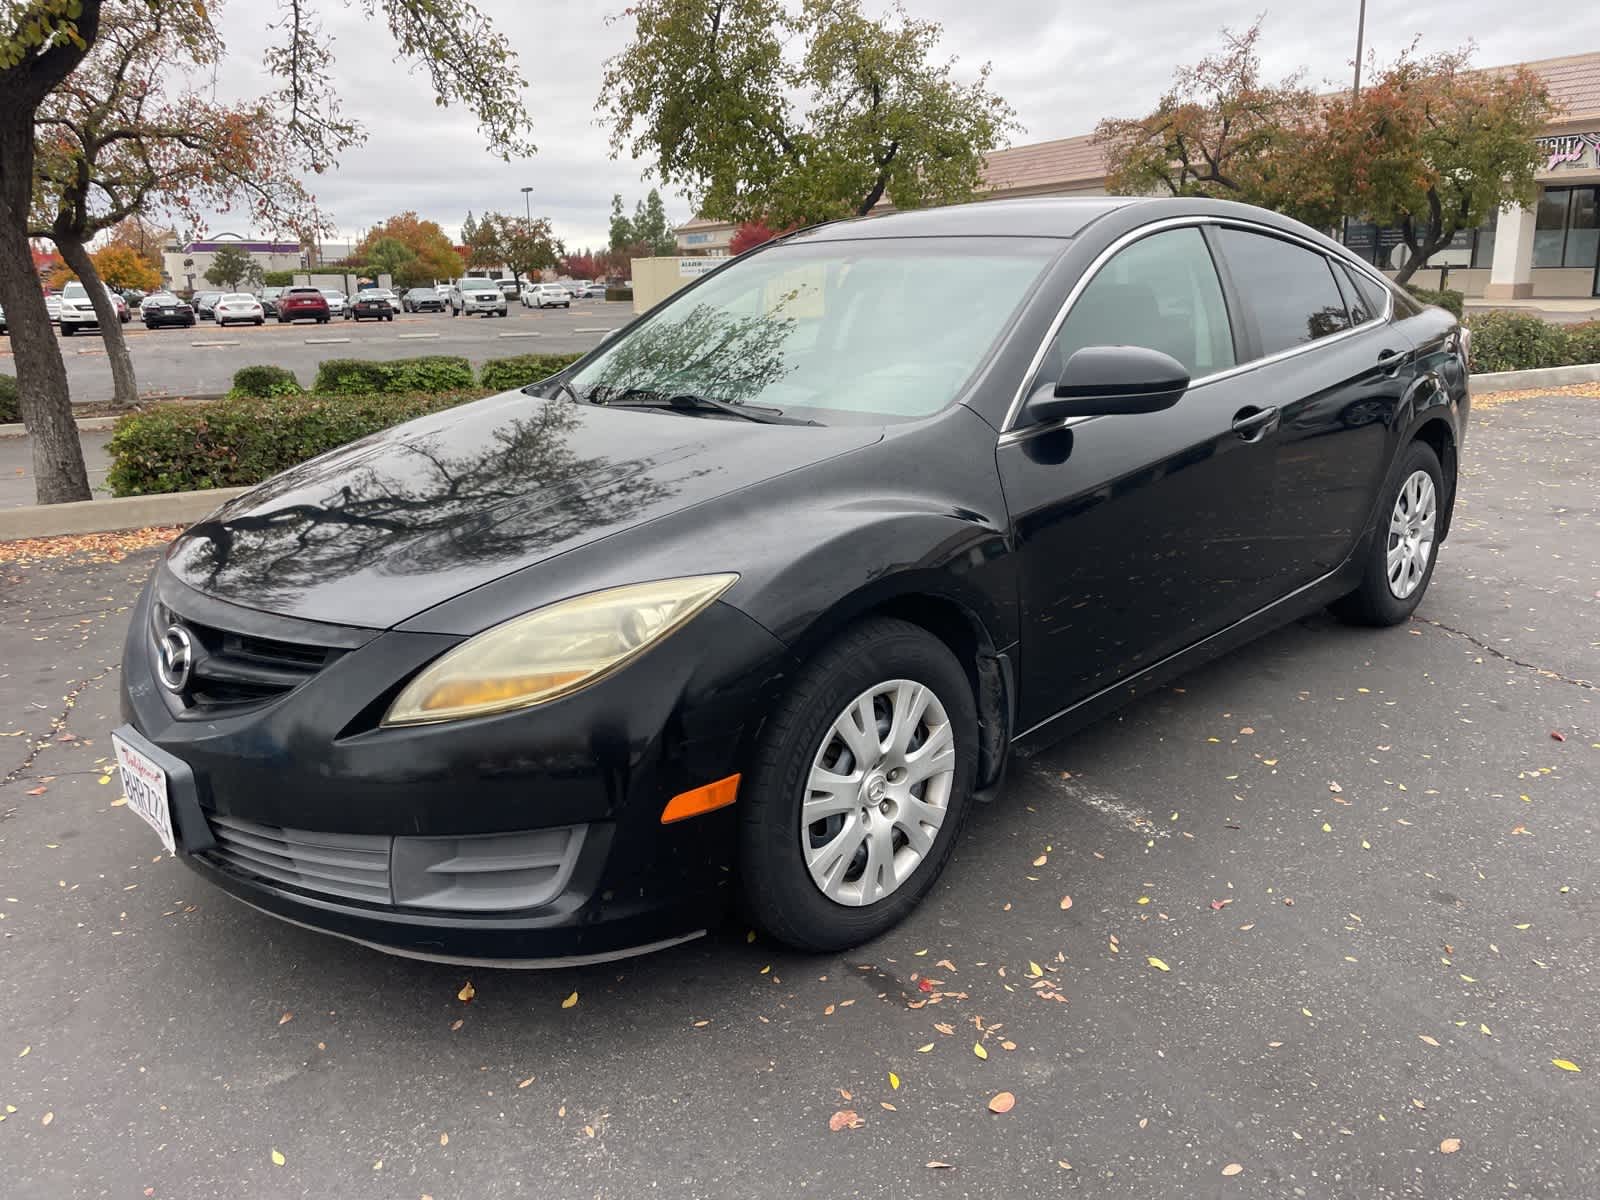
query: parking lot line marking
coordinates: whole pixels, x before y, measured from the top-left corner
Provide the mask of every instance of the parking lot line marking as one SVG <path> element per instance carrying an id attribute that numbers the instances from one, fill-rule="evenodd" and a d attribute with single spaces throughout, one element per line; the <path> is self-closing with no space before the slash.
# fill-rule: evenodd
<path id="1" fill-rule="evenodd" d="M 305 339 L 305 344 L 310 345 L 335 344 L 348 343 L 353 339 L 346 337 L 339 337 L 335 338 Z"/>
<path id="2" fill-rule="evenodd" d="M 614 330 L 610 327 L 578 327 L 573 330 L 577 333 L 608 333 Z"/>
<path id="3" fill-rule="evenodd" d="M 199 341 L 191 342 L 191 346 L 196 347 L 219 347 L 236 346 L 241 343 L 236 340 L 224 340 L 222 341 Z"/>
<path id="4" fill-rule="evenodd" d="M 513 332 L 501 333 L 496 336 L 499 338 L 515 338 L 538 337 L 545 336 L 541 333 L 536 331 L 530 331 L 526 332 Z"/>
<path id="5" fill-rule="evenodd" d="M 401 334 L 397 335 L 399 340 L 438 339 L 441 335 L 435 331 L 430 333 L 421 333 Z"/>

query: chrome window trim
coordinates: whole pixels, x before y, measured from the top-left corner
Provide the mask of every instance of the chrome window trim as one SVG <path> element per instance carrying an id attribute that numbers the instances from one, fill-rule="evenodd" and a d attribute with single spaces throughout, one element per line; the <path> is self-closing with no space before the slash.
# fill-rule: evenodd
<path id="1" fill-rule="evenodd" d="M 1394 293 L 1387 280 L 1374 273 L 1363 261 L 1347 254 L 1335 256 L 1328 248 L 1292 232 L 1240 218 L 1208 215 L 1187 215 L 1155 221 L 1123 234 L 1096 256 L 1067 295 L 1036 350 L 1008 408 L 998 443 L 1008 445 L 1034 434 L 1068 427 L 1094 417 L 1077 417 L 1020 429 L 1015 425 L 1026 398 L 1026 390 L 1042 364 L 1044 358 L 1079 297 L 1108 261 L 1123 248 L 1149 235 L 1173 229 L 1208 225 L 1231 227 L 1290 241 L 1326 258 L 1334 258 L 1358 268 L 1381 286 L 1385 299 L 1383 312 L 1367 321 L 1334 334 L 1247 361 L 1191 381 L 1188 391 L 1337 342 L 1378 323 L 1391 321 L 1394 310 Z"/>

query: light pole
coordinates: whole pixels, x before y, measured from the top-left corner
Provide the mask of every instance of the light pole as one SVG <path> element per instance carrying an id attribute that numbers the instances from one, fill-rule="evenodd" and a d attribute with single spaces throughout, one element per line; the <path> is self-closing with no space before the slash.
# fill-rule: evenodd
<path id="1" fill-rule="evenodd" d="M 524 196 L 525 202 L 525 217 L 531 225 L 531 193 L 533 189 L 531 186 L 523 186 L 520 190 Z"/>
<path id="2" fill-rule="evenodd" d="M 1361 83 L 1361 71 L 1364 48 L 1364 35 L 1366 0 L 1359 0 L 1358 21 L 1352 100 L 1352 108 L 1359 99 Z M 1341 243 L 1348 245 L 1349 217 L 1347 213 L 1343 220 Z M 1373 255 L 1375 266 L 1377 257 L 1377 247 L 1375 242 Z"/>

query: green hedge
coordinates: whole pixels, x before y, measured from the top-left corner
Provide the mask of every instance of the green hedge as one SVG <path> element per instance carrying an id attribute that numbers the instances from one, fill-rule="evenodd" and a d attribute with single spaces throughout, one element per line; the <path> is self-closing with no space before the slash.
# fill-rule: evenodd
<path id="1" fill-rule="evenodd" d="M 425 356 L 415 358 L 381 361 L 346 359 L 330 359 L 321 363 L 312 388 L 315 393 L 331 395 L 363 395 L 450 391 L 471 388 L 475 382 L 471 366 L 467 358 L 450 356 Z"/>
<path id="2" fill-rule="evenodd" d="M 1573 341 L 1568 327 L 1548 322 L 1528 313 L 1492 310 L 1474 315 L 1468 324 L 1471 331 L 1471 370 L 1476 373 L 1509 371 L 1569 365 L 1581 361 L 1573 356 Z"/>
<path id="3" fill-rule="evenodd" d="M 634 298 L 632 288 L 607 286 L 605 290 L 604 299 L 608 301 L 630 301 Z"/>
<path id="4" fill-rule="evenodd" d="M 578 354 L 528 354 L 488 360 L 480 368 L 480 383 L 484 388 L 496 391 L 519 389 L 558 372 L 582 356 Z"/>
<path id="5" fill-rule="evenodd" d="M 166 406 L 120 419 L 109 443 L 113 464 L 106 479 L 114 495 L 124 496 L 255 484 L 287 468 L 373 432 L 480 397 L 482 393 L 457 391 L 432 394 L 321 397 L 312 395 L 229 399 L 203 404 Z"/>
<path id="6" fill-rule="evenodd" d="M 0 372 L 0 423 L 18 423 L 21 419 L 17 380 L 12 376 Z"/>
<path id="7" fill-rule="evenodd" d="M 1406 290 L 1421 303 L 1440 307 L 1450 312 L 1460 320 L 1464 314 L 1464 293 L 1453 289 L 1437 290 L 1407 285 Z"/>
<path id="8" fill-rule="evenodd" d="M 301 394 L 304 390 L 293 372 L 281 367 L 270 365 L 257 365 L 244 367 L 235 373 L 229 396 L 266 398 L 278 396 Z"/>
<path id="9" fill-rule="evenodd" d="M 1570 361 L 1575 364 L 1600 364 L 1600 321 L 1592 321 L 1566 327 L 1570 349 L 1569 356 Z"/>

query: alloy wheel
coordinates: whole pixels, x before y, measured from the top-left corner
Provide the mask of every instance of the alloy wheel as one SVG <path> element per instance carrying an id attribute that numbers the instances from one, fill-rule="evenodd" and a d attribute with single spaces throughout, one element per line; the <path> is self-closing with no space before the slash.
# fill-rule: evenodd
<path id="1" fill-rule="evenodd" d="M 933 690 L 913 681 L 898 678 L 874 685 L 855 698 L 835 719 L 824 736 L 807 779 L 800 819 L 800 845 L 811 879 L 825 896 L 842 905 L 859 907 L 881 901 L 902 885 L 930 853 L 947 816 L 955 768 L 955 736 L 945 707 Z"/>
<path id="2" fill-rule="evenodd" d="M 1426 575 L 1434 546 L 1437 511 L 1437 492 L 1431 476 L 1425 471 L 1417 470 L 1412 473 L 1401 487 L 1389 522 L 1386 567 L 1389 589 L 1396 599 L 1404 600 L 1411 596 Z"/>

